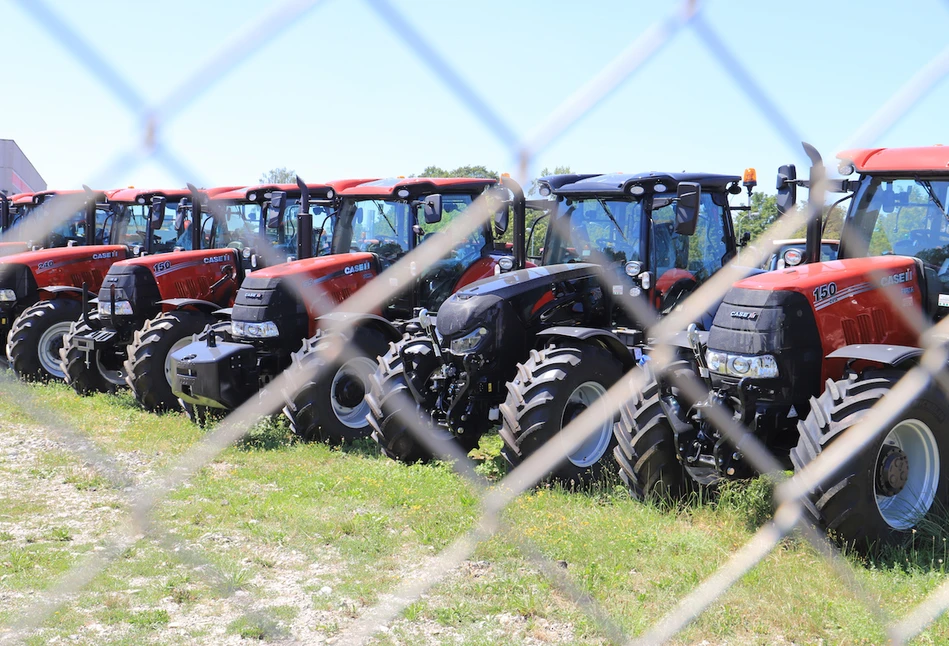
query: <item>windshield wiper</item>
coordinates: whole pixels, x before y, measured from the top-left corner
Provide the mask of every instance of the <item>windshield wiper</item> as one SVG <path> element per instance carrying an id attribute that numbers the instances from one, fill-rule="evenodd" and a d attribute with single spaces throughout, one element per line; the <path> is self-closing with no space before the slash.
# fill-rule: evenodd
<path id="1" fill-rule="evenodd" d="M 624 241 L 628 242 L 627 238 L 611 212 L 604 199 L 600 198 L 596 198 L 601 205 L 611 221 L 614 225 L 620 234 Z"/>
<path id="2" fill-rule="evenodd" d="M 949 220 L 949 215 L 946 214 L 946 209 L 936 195 L 929 180 L 921 180 L 917 174 L 914 179 L 916 183 L 922 186 L 926 191 L 931 199 L 939 208 L 945 217 Z"/>
<path id="3" fill-rule="evenodd" d="M 385 213 L 385 203 L 383 202 L 373 200 L 374 204 L 376 205 L 379 210 L 380 214 L 389 226 L 394 234 L 399 235 L 396 229 L 392 223 L 388 218 Z"/>

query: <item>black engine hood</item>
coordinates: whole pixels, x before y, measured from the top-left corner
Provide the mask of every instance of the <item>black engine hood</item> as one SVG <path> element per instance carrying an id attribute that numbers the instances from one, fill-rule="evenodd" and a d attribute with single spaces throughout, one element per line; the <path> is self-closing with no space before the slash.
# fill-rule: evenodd
<path id="1" fill-rule="evenodd" d="M 587 277 L 595 280 L 600 267 L 589 263 L 573 263 L 523 269 L 480 280 L 455 293 L 440 307 L 437 316 L 437 330 L 443 337 L 450 338 L 468 332 L 488 317 L 490 311 L 511 309 L 513 315 L 517 317 L 525 327 L 537 310 L 536 305 L 550 294 L 552 286 L 563 283 L 574 283 Z"/>

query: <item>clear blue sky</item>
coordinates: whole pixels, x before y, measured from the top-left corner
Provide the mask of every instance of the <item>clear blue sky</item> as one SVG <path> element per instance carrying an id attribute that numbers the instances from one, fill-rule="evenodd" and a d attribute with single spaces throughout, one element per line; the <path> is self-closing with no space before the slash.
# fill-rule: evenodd
<path id="1" fill-rule="evenodd" d="M 185 177 L 151 160 L 103 178 L 102 188 L 125 185 L 181 185 L 186 179 L 207 185 L 252 183 L 267 169 L 283 166 L 295 169 L 310 182 L 350 176 L 386 176 L 417 173 L 427 165 L 483 164 L 499 171 L 517 171 L 510 150 L 453 95 L 363 0 L 325 0 L 208 88 L 160 132 L 166 144 L 197 176 Z M 949 5 L 932 0 L 785 3 L 715 0 L 706 3 L 704 17 L 785 113 L 792 126 L 828 156 L 914 74 L 949 44 Z M 578 172 L 693 170 L 740 173 L 746 166 L 756 166 L 763 189 L 772 191 L 775 166 L 791 160 L 803 165 L 802 152 L 790 149 L 707 50 L 692 29 L 687 27 L 633 76 L 536 157 L 533 170 L 565 163 Z M 677 5 L 671 2 L 613 1 L 503 1 L 391 0 L 397 8 L 518 134 L 526 134 L 653 24 L 669 15 Z M 3 28 L 2 69 L 7 92 L 0 109 L 0 137 L 15 139 L 52 188 L 73 188 L 100 176 L 107 163 L 141 139 L 139 121 L 17 2 L 0 0 Z M 149 103 L 161 99 L 240 31 L 252 28 L 278 2 L 167 0 L 156 2 L 46 0 Z M 941 83 L 894 128 L 872 144 L 893 146 L 949 143 L 944 106 L 949 105 L 949 82 Z"/>

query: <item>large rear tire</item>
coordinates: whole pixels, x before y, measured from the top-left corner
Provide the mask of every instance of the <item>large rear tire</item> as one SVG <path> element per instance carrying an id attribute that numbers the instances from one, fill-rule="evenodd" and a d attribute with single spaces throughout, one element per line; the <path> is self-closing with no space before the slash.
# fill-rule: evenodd
<path id="1" fill-rule="evenodd" d="M 380 331 L 360 326 L 350 338 L 344 334 L 318 332 L 313 338 L 306 340 L 301 348 L 291 356 L 290 372 L 292 392 L 283 411 L 290 422 L 291 429 L 301 438 L 308 441 L 319 440 L 336 445 L 350 442 L 369 436 L 371 429 L 366 418 L 370 410 L 364 398 L 369 389 L 370 377 L 376 370 L 379 356 L 386 354 L 387 340 Z M 357 355 L 340 364 L 328 361 L 326 355 L 338 341 L 350 346 Z"/>
<path id="2" fill-rule="evenodd" d="M 694 484 L 683 468 L 676 449 L 674 432 L 660 401 L 663 393 L 658 379 L 647 364 L 645 368 L 647 381 L 641 392 L 633 389 L 630 396 L 620 408 L 620 420 L 613 426 L 618 445 L 614 448 L 614 457 L 619 467 L 619 475 L 633 496 L 639 499 L 665 498 L 678 500 L 694 488 Z M 669 369 L 691 369 L 686 362 L 676 362 Z"/>
<path id="3" fill-rule="evenodd" d="M 118 389 L 126 386 L 124 365 L 120 369 L 110 370 L 102 362 L 98 351 L 89 358 L 89 365 L 86 364 L 86 353 L 80 350 L 74 341 L 75 336 L 85 336 L 99 328 L 93 326 L 100 320 L 97 314 L 88 316 L 92 325 L 86 323 L 84 319 L 80 318 L 72 323 L 69 332 L 65 335 L 60 353 L 60 362 L 65 381 L 81 396 L 96 393 L 113 393 Z"/>
<path id="4" fill-rule="evenodd" d="M 133 341 L 128 348 L 128 358 L 125 363 L 128 384 L 140 404 L 149 411 L 160 412 L 179 409 L 178 401 L 171 388 L 171 369 L 170 354 L 191 342 L 193 335 L 201 333 L 212 320 L 209 315 L 195 311 L 179 310 L 162 314 L 146 322 L 143 328 L 133 333 Z"/>
<path id="5" fill-rule="evenodd" d="M 932 511 L 945 512 L 949 507 L 949 480 L 941 469 L 949 464 L 949 401 L 934 383 L 925 392 L 907 405 L 895 420 L 890 423 L 869 443 L 854 453 L 818 487 L 810 493 L 810 499 L 824 527 L 839 539 L 862 549 L 902 542 Z M 799 425 L 800 437 L 798 444 L 790 453 L 796 471 L 800 471 L 847 431 L 865 417 L 879 400 L 890 391 L 904 373 L 897 370 L 879 370 L 828 382 L 823 395 L 811 400 L 811 411 Z"/>
<path id="6" fill-rule="evenodd" d="M 71 324 L 81 315 L 82 308 L 80 302 L 66 298 L 41 301 L 24 310 L 14 321 L 7 338 L 6 353 L 10 366 L 21 379 L 32 381 L 62 380 L 65 375 L 60 365 L 60 350 L 63 345 L 63 338 L 69 332 Z"/>
<path id="7" fill-rule="evenodd" d="M 527 362 L 518 366 L 518 376 L 508 384 L 508 396 L 500 408 L 502 420 L 500 434 L 505 443 L 504 456 L 513 467 L 549 442 L 561 442 L 560 431 L 588 408 L 621 378 L 623 371 L 621 362 L 608 350 L 589 344 L 576 346 L 550 346 L 539 351 L 533 351 Z M 584 485 L 601 478 L 606 470 L 612 470 L 614 465 L 608 454 L 615 445 L 613 430 L 614 421 L 612 417 L 603 422 L 580 446 L 569 451 L 564 446 L 564 456 L 551 471 L 552 478 L 575 486 Z"/>

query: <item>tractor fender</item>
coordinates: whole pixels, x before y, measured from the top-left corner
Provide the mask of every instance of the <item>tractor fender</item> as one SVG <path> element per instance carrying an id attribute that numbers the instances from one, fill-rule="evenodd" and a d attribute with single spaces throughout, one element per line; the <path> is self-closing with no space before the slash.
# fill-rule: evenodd
<path id="1" fill-rule="evenodd" d="M 232 319 L 233 307 L 224 308 L 218 309 L 212 312 L 212 316 L 222 321 L 227 321 Z"/>
<path id="2" fill-rule="evenodd" d="M 538 345 L 543 345 L 551 338 L 567 338 L 600 346 L 609 351 L 621 362 L 626 371 L 636 366 L 636 360 L 632 352 L 620 338 L 610 331 L 596 328 L 565 326 L 555 326 L 538 332 L 537 337 Z"/>
<path id="3" fill-rule="evenodd" d="M 39 287 L 38 290 L 51 294 L 55 298 L 62 294 L 76 294 L 80 296 L 82 295 L 82 289 L 78 287 L 59 285 L 53 285 L 51 286 Z"/>
<path id="4" fill-rule="evenodd" d="M 335 312 L 318 317 L 316 320 L 320 327 L 338 327 L 349 330 L 361 327 L 365 327 L 379 331 L 388 341 L 397 342 L 402 338 L 402 334 L 390 321 L 379 315 L 367 313 L 349 312 Z"/>
<path id="5" fill-rule="evenodd" d="M 174 310 L 179 310 L 189 308 L 195 309 L 211 314 L 220 309 L 219 304 L 200 299 L 182 298 L 159 300 L 158 305 L 165 305 L 169 306 Z"/>
<path id="6" fill-rule="evenodd" d="M 826 359 L 864 360 L 895 367 L 918 358 L 923 354 L 924 350 L 918 347 L 895 345 L 871 344 L 853 344 L 841 347 L 827 355 Z"/>

